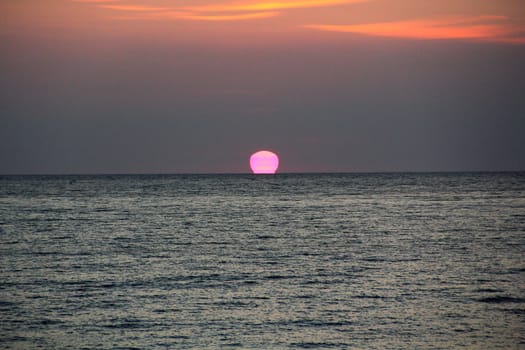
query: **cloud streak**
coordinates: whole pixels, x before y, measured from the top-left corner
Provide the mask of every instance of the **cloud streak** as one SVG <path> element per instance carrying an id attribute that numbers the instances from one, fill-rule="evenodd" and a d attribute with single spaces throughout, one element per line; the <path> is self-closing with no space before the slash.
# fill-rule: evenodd
<path id="1" fill-rule="evenodd" d="M 74 2 L 91 3 L 99 8 L 114 12 L 110 17 L 117 20 L 186 21 L 202 21 L 215 22 L 261 20 L 280 16 L 285 17 L 292 16 L 291 12 L 296 9 L 313 9 L 323 7 L 332 7 L 336 10 L 342 9 L 344 5 L 367 2 L 372 0 L 285 0 L 281 1 L 271 0 L 233 0 L 211 1 L 207 4 L 191 6 L 171 6 L 152 1 L 136 2 L 117 0 L 70 0 Z M 509 18 L 502 16 L 449 16 L 436 18 L 422 18 L 411 20 L 358 24 L 332 24 L 329 17 L 324 20 L 325 23 L 301 25 L 302 27 L 321 31 L 361 34 L 369 36 L 421 40 L 460 40 L 494 42 L 521 45 L 525 44 L 525 25 L 512 23 Z"/>
<path id="2" fill-rule="evenodd" d="M 523 34 L 525 31 L 525 27 L 503 23 L 507 18 L 503 16 L 478 16 L 474 17 L 470 16 L 437 18 L 435 19 L 422 19 L 406 21 L 388 22 L 353 25 L 307 25 L 303 27 L 324 31 L 351 33 L 373 36 L 412 39 L 423 39 L 432 40 L 445 39 L 494 41 L 519 44 L 525 41 Z"/>
<path id="3" fill-rule="evenodd" d="M 177 18 L 189 20 L 214 21 L 230 21 L 243 20 L 260 19 L 274 17 L 281 15 L 279 12 L 253 12 L 255 13 L 250 13 L 231 15 L 207 15 L 185 14 L 181 15 Z"/>
<path id="4" fill-rule="evenodd" d="M 371 0 L 301 0 L 269 1 L 227 2 L 220 4 L 180 7 L 159 7 L 127 3 L 111 4 L 111 2 L 122 0 L 71 0 L 77 2 L 95 3 L 100 8 L 115 11 L 121 11 L 120 15 L 113 16 L 110 18 L 121 20 L 182 20 L 205 21 L 231 21 L 254 20 L 275 17 L 282 15 L 282 11 L 292 9 L 309 8 L 328 7 L 361 2 L 366 2 Z"/>
<path id="5" fill-rule="evenodd" d="M 187 7 L 186 10 L 198 12 L 225 12 L 248 11 L 263 11 L 280 10 L 304 8 L 329 7 L 334 6 L 369 1 L 367 0 L 324 0 L 326 1 L 318 0 L 303 0 L 301 1 L 282 1 L 266 2 L 244 3 L 235 3 L 219 4 Z"/>
<path id="6" fill-rule="evenodd" d="M 142 12 L 155 12 L 166 11 L 171 10 L 171 8 L 161 7 L 138 6 L 133 5 L 99 5 L 98 7 L 106 9 L 114 10 L 119 11 Z"/>
<path id="7" fill-rule="evenodd" d="M 139 15 L 114 17 L 115 19 L 126 20 L 182 20 L 205 21 L 213 21 L 217 22 L 222 21 L 236 21 L 260 19 L 275 17 L 281 14 L 278 12 L 259 12 L 228 15 L 204 15 L 187 12 L 167 11 L 169 12 L 146 13 Z"/>
<path id="8" fill-rule="evenodd" d="M 104 9 L 123 12 L 123 15 L 112 16 L 113 19 L 124 20 L 181 20 L 204 21 L 237 21 L 263 19 L 279 16 L 281 13 L 278 11 L 242 11 L 242 14 L 237 11 L 227 11 L 231 13 L 222 13 L 222 11 L 208 11 L 207 13 L 202 11 L 193 11 L 188 8 L 164 7 L 157 7 L 140 5 L 118 4 L 105 4 L 114 0 L 72 0 L 77 1 L 98 3 L 97 7 Z M 333 0 L 336 2 L 342 2 L 344 0 Z M 137 13 L 131 15 L 126 13 Z"/>

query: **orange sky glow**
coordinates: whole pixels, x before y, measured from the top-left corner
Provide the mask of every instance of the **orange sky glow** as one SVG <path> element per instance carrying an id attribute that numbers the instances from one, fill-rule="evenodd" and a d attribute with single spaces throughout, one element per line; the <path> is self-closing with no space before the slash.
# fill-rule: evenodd
<path id="1" fill-rule="evenodd" d="M 375 36 L 414 39 L 461 39 L 482 40 L 513 43 L 525 43 L 525 37 L 518 35 L 523 35 L 524 28 L 522 26 L 510 25 L 504 22 L 509 19 L 502 16 L 479 16 L 477 17 L 452 17 L 424 19 L 356 25 L 308 25 L 304 27 L 325 31 L 353 33 Z"/>
<path id="2" fill-rule="evenodd" d="M 29 0 L 22 2 L 5 2 L 1 5 L 5 20 L 0 32 L 23 30 L 41 25 L 55 28 L 59 27 L 69 30 L 84 26 L 85 30 L 113 33 L 137 32 L 141 31 L 145 33 L 155 31 L 160 23 L 171 24 L 195 22 L 194 26 L 175 27 L 163 28 L 164 34 L 189 40 L 211 36 L 217 41 L 217 37 L 239 37 L 243 40 L 253 40 L 252 34 L 261 34 L 263 39 L 269 42 L 276 36 L 264 38 L 265 33 L 277 33 L 282 37 L 300 34 L 304 41 L 317 32 L 334 38 L 351 37 L 362 37 L 371 40 L 376 37 L 411 40 L 455 40 L 479 42 L 493 42 L 511 44 L 525 44 L 525 12 L 519 2 L 508 0 L 497 1 L 479 0 L 474 7 L 469 0 L 426 0 L 423 6 L 420 0 L 296 0 L 275 1 L 255 0 L 197 0 L 191 1 L 179 0 Z M 230 23 L 229 27 L 220 23 Z"/>
<path id="3" fill-rule="evenodd" d="M 485 7 L 480 5 L 479 13 L 462 14 L 466 8 L 459 6 L 450 6 L 449 13 L 440 8 L 439 14 L 421 11 L 410 18 L 398 18 L 386 15 L 392 6 L 383 2 L 384 8 L 377 7 L 382 1 L 366 0 L 298 0 L 274 1 L 195 1 L 196 5 L 187 6 L 187 2 L 177 1 L 88 0 L 73 0 L 90 4 L 106 11 L 102 14 L 116 19 L 141 20 L 160 20 L 175 21 L 179 20 L 202 21 L 261 21 L 279 16 L 281 20 L 267 25 L 276 26 L 284 31 L 301 29 L 311 30 L 403 39 L 432 40 L 438 39 L 484 41 L 518 44 L 525 44 L 525 26 L 509 6 L 502 2 L 498 13 L 487 13 Z M 410 5 L 410 1 L 405 1 L 405 7 Z M 363 16 L 358 18 L 359 12 L 363 12 Z M 367 5 L 374 10 L 366 9 Z M 348 20 L 344 20 L 347 13 Z M 398 5 L 404 2 L 399 0 Z"/>

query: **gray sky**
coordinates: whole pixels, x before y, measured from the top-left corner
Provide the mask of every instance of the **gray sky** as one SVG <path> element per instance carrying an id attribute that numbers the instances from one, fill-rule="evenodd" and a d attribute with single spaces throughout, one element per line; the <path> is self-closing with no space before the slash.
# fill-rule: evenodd
<path id="1" fill-rule="evenodd" d="M 51 14 L 47 21 L 23 25 L 33 15 L 29 10 L 35 2 L 26 0 L 21 2 L 27 6 L 5 6 L 0 35 L 0 174 L 85 173 L 249 173 L 248 156 L 259 149 L 269 149 L 280 155 L 280 172 L 432 171 L 525 170 L 525 45 L 517 43 L 441 39 L 434 40 L 326 32 L 307 29 L 267 34 L 261 24 L 249 39 L 234 34 L 243 29 L 219 26 L 233 40 L 221 42 L 208 23 L 195 41 L 176 35 L 178 29 L 163 22 L 131 24 L 96 22 L 92 31 L 81 15 L 73 21 L 58 21 L 62 4 L 55 0 L 49 0 Z M 67 11 L 87 11 L 91 3 L 68 3 Z"/>

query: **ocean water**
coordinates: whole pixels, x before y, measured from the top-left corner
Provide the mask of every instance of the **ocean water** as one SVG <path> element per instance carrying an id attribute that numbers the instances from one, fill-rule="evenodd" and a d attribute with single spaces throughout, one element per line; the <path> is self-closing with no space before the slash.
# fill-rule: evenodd
<path id="1" fill-rule="evenodd" d="M 310 174 L 264 176 L 240 175 L 92 176 L 0 177 L 0 349 L 229 349 L 294 349 L 309 348 L 366 349 L 525 349 L 525 173 L 465 173 L 457 174 Z"/>

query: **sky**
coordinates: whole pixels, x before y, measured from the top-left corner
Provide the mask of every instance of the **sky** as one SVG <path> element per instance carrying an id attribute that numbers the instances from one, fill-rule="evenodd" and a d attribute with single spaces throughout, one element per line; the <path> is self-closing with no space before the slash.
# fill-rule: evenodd
<path id="1" fill-rule="evenodd" d="M 280 156 L 279 172 L 525 171 L 525 3 L 521 0 L 59 0 L 0 0 L 0 174 L 218 173 L 249 173 L 249 155 L 258 150 L 271 150 Z"/>

